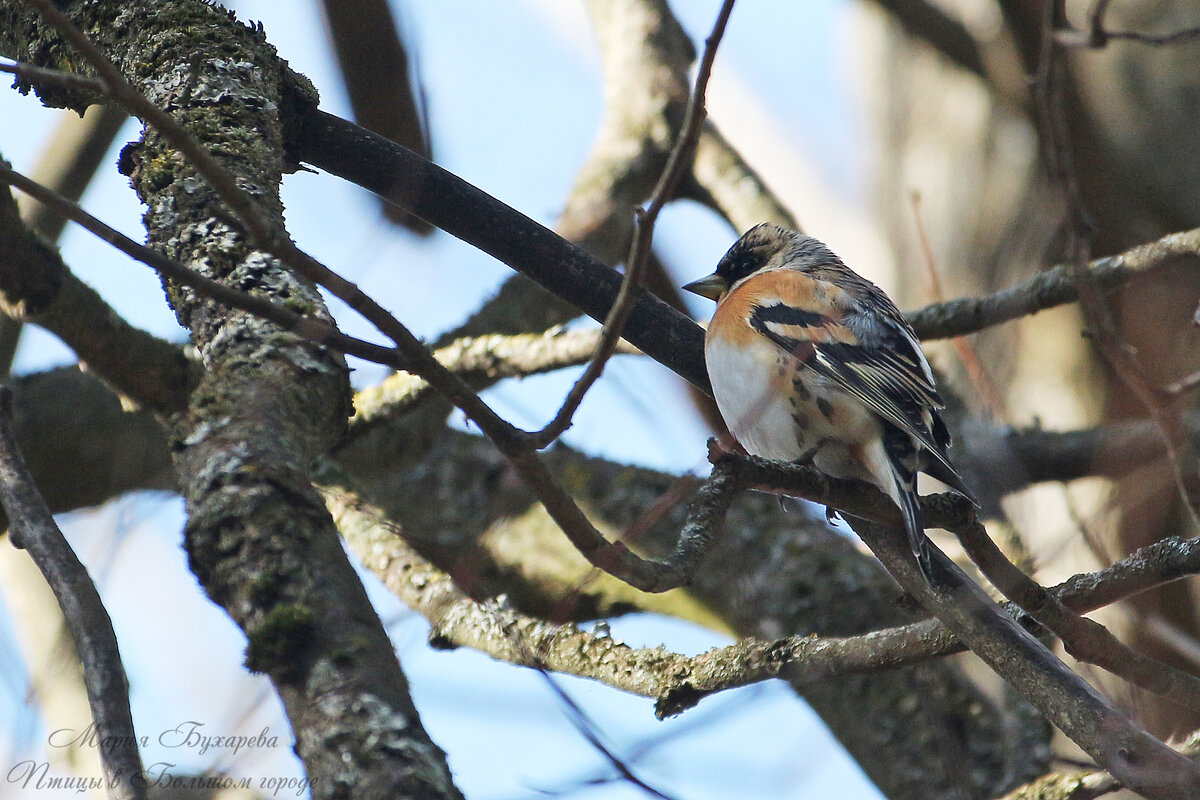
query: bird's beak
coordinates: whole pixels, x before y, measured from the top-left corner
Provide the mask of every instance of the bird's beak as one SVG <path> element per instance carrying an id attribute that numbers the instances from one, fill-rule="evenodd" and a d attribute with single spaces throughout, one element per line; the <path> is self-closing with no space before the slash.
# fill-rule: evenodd
<path id="1" fill-rule="evenodd" d="M 725 279 L 716 273 L 714 273 L 685 285 L 681 288 L 683 289 L 715 301 L 728 291 L 729 287 Z"/>

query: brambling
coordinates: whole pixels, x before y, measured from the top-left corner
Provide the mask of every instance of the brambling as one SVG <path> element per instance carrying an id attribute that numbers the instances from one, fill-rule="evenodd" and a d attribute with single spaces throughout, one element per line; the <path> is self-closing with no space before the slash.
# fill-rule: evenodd
<path id="1" fill-rule="evenodd" d="M 916 473 L 923 470 L 971 499 L 971 494 L 947 457 L 950 435 L 939 413 L 943 407 L 927 360 L 910 325 L 883 291 L 845 266 L 822 242 L 800 233 L 763 222 L 748 231 L 723 255 L 714 273 L 682 288 L 718 302 L 704 340 L 706 362 L 717 405 L 732 434 L 748 453 L 770 459 L 810 463 L 829 476 L 856 479 L 873 484 L 893 500 L 902 513 L 910 544 L 925 577 L 932 581 L 932 562 L 916 491 Z"/>

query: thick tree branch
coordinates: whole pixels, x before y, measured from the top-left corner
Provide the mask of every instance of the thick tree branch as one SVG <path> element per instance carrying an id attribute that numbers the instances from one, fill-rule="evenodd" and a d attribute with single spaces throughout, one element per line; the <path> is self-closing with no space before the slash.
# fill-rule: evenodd
<path id="1" fill-rule="evenodd" d="M 427 561 L 403 541 L 400 530 L 377 509 L 344 490 L 325 489 L 325 501 L 349 546 L 398 598 L 431 620 L 433 644 L 444 647 L 469 646 L 513 663 L 596 679 L 620 689 L 660 699 L 659 717 L 680 712 L 685 707 L 683 699 L 703 690 L 711 691 L 752 682 L 752 677 L 731 684 L 730 667 L 741 658 L 740 671 L 757 668 L 760 679 L 776 675 L 786 652 L 781 643 L 747 642 L 694 658 L 672 654 L 660 648 L 635 650 L 610 639 L 581 631 L 573 625 L 555 625 L 492 602 L 478 603 L 462 591 L 448 575 Z M 692 520 L 700 522 L 713 513 L 712 500 L 726 504 L 731 495 L 726 489 L 709 498 L 701 494 L 693 504 Z"/>

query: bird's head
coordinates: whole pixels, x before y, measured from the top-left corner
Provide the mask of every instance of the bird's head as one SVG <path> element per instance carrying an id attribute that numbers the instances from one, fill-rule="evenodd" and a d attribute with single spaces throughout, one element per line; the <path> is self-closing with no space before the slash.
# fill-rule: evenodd
<path id="1" fill-rule="evenodd" d="M 778 268 L 783 266 L 798 243 L 809 238 L 797 232 L 769 223 L 760 223 L 741 236 L 723 256 L 712 274 L 683 286 L 683 289 L 717 301 L 724 297 L 738 282 L 761 270 Z"/>

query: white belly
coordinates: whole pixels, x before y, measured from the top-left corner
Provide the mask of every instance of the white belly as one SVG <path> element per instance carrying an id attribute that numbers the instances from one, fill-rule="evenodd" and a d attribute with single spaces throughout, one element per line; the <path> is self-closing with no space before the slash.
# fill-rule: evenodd
<path id="1" fill-rule="evenodd" d="M 776 345 L 764 339 L 749 346 L 734 347 L 711 340 L 706 341 L 706 361 L 717 405 L 732 434 L 749 453 L 769 459 L 791 461 L 807 457 L 822 471 L 834 476 L 869 480 L 858 458 L 854 458 L 849 448 L 863 445 L 879 436 L 879 422 L 859 402 L 784 354 Z M 794 383 L 798 378 L 803 384 L 804 390 L 796 389 Z"/>

